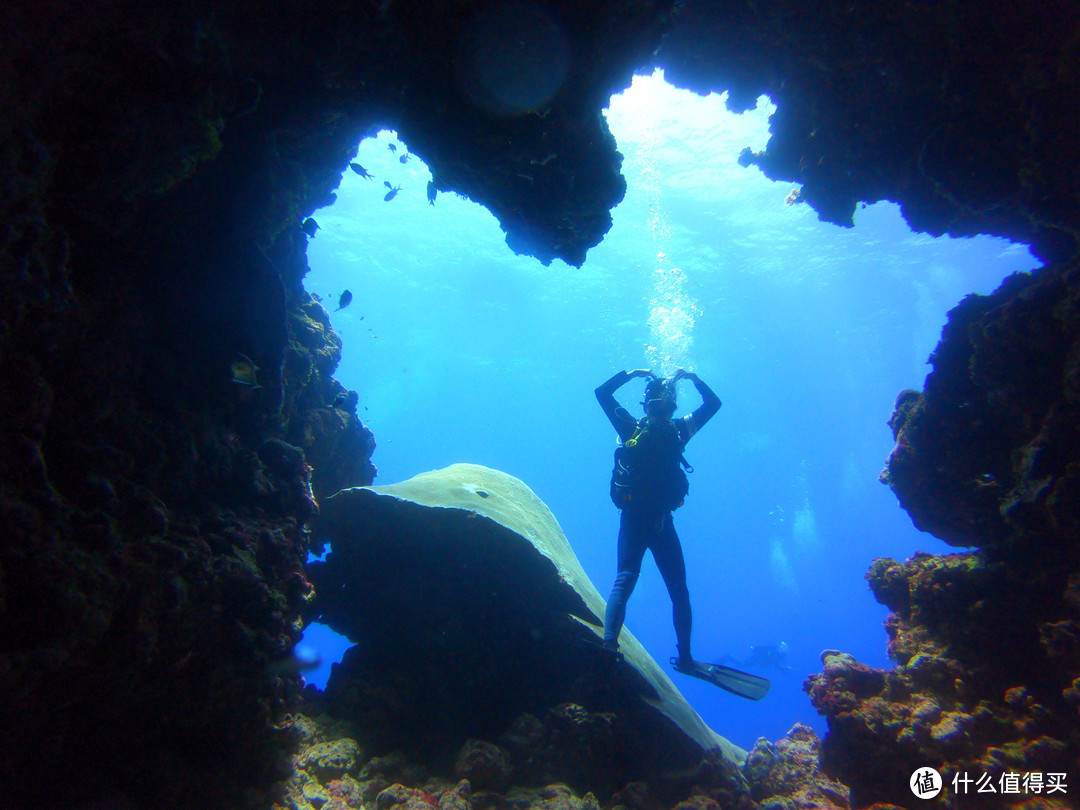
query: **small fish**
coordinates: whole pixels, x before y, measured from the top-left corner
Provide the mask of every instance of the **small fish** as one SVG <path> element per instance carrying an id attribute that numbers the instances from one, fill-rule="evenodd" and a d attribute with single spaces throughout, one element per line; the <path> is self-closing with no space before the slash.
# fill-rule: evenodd
<path id="1" fill-rule="evenodd" d="M 230 366 L 232 382 L 255 389 L 260 387 L 257 382 L 257 366 L 244 354 L 237 352 L 232 359 Z"/>
<path id="2" fill-rule="evenodd" d="M 400 184 L 396 187 L 392 186 L 389 182 L 385 182 L 385 184 L 389 190 L 384 197 L 384 201 L 390 202 L 397 194 L 401 188 Z"/>
<path id="3" fill-rule="evenodd" d="M 436 200 L 437 192 L 435 185 L 433 180 L 429 180 L 427 186 L 427 199 L 430 205 L 434 205 Z"/>
<path id="4" fill-rule="evenodd" d="M 411 156 L 407 153 L 403 153 L 399 158 L 399 163 L 406 164 Z"/>
<path id="5" fill-rule="evenodd" d="M 393 143 L 389 143 L 388 146 L 389 151 L 396 153 L 397 148 L 395 144 Z"/>
<path id="6" fill-rule="evenodd" d="M 365 179 L 372 179 L 372 175 L 360 164 L 355 162 L 350 163 L 350 167 L 356 174 Z"/>
<path id="7" fill-rule="evenodd" d="M 310 237 L 314 238 L 319 226 L 315 219 L 310 217 L 303 221 L 301 228 L 304 233 Z"/>
<path id="8" fill-rule="evenodd" d="M 338 306 L 334 311 L 336 312 L 341 310 L 348 306 L 352 302 L 353 295 L 350 290 L 346 290 L 341 293 L 338 302 Z"/>

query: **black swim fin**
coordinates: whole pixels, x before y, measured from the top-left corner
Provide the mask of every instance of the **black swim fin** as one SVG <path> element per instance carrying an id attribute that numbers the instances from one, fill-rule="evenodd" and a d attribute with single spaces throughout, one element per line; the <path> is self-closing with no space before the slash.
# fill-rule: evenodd
<path id="1" fill-rule="evenodd" d="M 718 664 L 713 664 L 672 657 L 671 664 L 676 671 L 707 681 L 738 696 L 752 700 L 761 700 L 768 692 L 772 683 L 767 679 Z"/>

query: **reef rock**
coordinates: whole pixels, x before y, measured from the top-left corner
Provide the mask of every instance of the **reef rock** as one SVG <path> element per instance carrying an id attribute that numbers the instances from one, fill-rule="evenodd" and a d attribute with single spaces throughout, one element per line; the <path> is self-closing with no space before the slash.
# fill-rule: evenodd
<path id="1" fill-rule="evenodd" d="M 454 777 L 460 780 L 467 780 L 470 785 L 481 790 L 506 788 L 511 782 L 513 768 L 509 754 L 499 746 L 482 740 L 468 740 L 458 754 L 454 767 Z"/>
<path id="2" fill-rule="evenodd" d="M 1075 37 L 1080 13 L 1074 4 L 1052 1 L 1033 16 L 1023 3 L 804 3 L 783 0 L 767 3 L 689 2 L 682 6 L 657 55 L 669 81 L 700 93 L 730 89 L 729 106 L 739 111 L 753 107 L 758 95 L 767 94 L 776 104 L 768 147 L 758 154 L 744 149 L 742 163 L 759 167 L 769 177 L 801 184 L 796 200 L 810 204 L 824 220 L 850 227 L 859 202 L 896 200 L 913 229 L 939 234 L 996 233 L 1034 246 L 1035 254 L 1054 262 L 1069 258 L 1076 250 L 1076 198 L 1059 193 L 1072 181 L 1053 178 L 1055 167 L 1078 165 L 1074 133 L 1078 122 L 1077 81 L 1080 59 Z M 1034 185 L 1044 187 L 1046 194 L 1037 200 L 1024 191 Z M 1046 145 L 1039 156 L 1024 143 L 1028 138 Z"/>
<path id="3" fill-rule="evenodd" d="M 897 442 L 881 478 L 893 489 L 917 526 L 954 545 L 984 547 L 1016 542 L 1060 545 L 1069 554 L 1080 529 L 1080 266 L 1073 262 L 1034 274 L 1015 274 L 991 295 L 970 295 L 950 312 L 923 391 L 902 393 L 890 423 Z"/>
<path id="4" fill-rule="evenodd" d="M 973 551 L 939 556 L 918 553 L 903 564 L 891 559 L 875 559 L 867 576 L 875 597 L 892 611 L 886 622 L 889 655 L 898 665 L 890 672 L 873 670 L 833 650 L 823 654 L 824 672 L 806 682 L 813 703 L 830 721 L 822 752 L 825 768 L 849 784 L 857 808 L 875 801 L 902 804 L 910 792 L 907 781 L 918 766 L 936 767 L 946 779 L 985 776 L 996 783 L 1074 770 L 1080 759 L 1080 698 L 1080 554 L 1076 542 L 1080 521 L 1080 273 L 1075 261 L 1008 278 L 992 295 L 967 297 L 951 311 L 923 390 L 901 392 L 890 420 L 896 443 L 882 475 L 918 527 L 956 546 L 975 546 Z M 1027 789 L 979 796 L 987 808 L 1019 805 L 1030 797 Z M 1067 806 L 1067 799 L 1046 794 L 1041 807 Z"/>
<path id="5" fill-rule="evenodd" d="M 356 643 L 333 672 L 325 694 L 331 712 L 348 716 L 372 735 L 372 744 L 385 749 L 401 747 L 436 760 L 445 751 L 456 752 L 469 737 L 492 741 L 515 726 L 523 738 L 522 713 L 546 718 L 540 744 L 561 751 L 567 763 L 559 778 L 584 789 L 614 789 L 639 776 L 673 765 L 697 762 L 713 748 L 730 762 L 742 761 L 743 752 L 708 728 L 631 634 L 624 630 L 620 641 L 624 659 L 600 648 L 604 602 L 580 566 L 558 524 L 546 506 L 520 480 L 483 466 L 458 464 L 393 485 L 345 490 L 324 502 L 317 530 L 333 545 L 325 560 L 308 566 L 318 592 L 309 618 L 320 620 Z"/>
<path id="6" fill-rule="evenodd" d="M 321 778 L 338 777 L 356 770 L 362 753 L 356 741 L 349 738 L 343 738 L 330 742 L 320 742 L 308 748 L 298 762 L 300 768 L 316 774 Z"/>
<path id="7" fill-rule="evenodd" d="M 851 656 L 831 650 L 822 653 L 824 672 L 809 679 L 805 686 L 815 707 L 830 720 L 823 748 L 822 767 L 850 785 L 853 806 L 864 807 L 875 802 L 905 803 L 912 774 L 920 767 L 935 767 L 949 783 L 954 777 L 989 778 L 998 787 L 1012 775 L 1063 773 L 1074 770 L 1078 748 L 1076 708 L 1068 703 L 1068 687 L 1076 676 L 1076 658 L 1055 661 L 1049 641 L 1054 635 L 1040 617 L 1056 615 L 1062 598 L 1032 585 L 1029 572 L 1015 566 L 988 563 L 980 553 L 939 557 L 921 554 L 903 564 L 888 559 L 876 560 L 868 577 L 874 594 L 895 612 L 888 618 L 889 653 L 898 665 L 886 672 L 862 665 Z M 1028 797 L 1021 793 L 984 795 L 980 806 L 1008 807 Z M 1069 804 L 1049 796 L 1041 807 L 1065 807 Z"/>
<path id="8" fill-rule="evenodd" d="M 760 738 L 749 753 L 743 769 L 752 789 L 752 796 L 762 807 L 768 810 L 792 807 L 812 807 L 824 810 L 847 810 L 849 806 L 849 788 L 825 776 L 819 765 L 821 741 L 812 729 L 802 724 L 797 724 L 775 744 Z"/>

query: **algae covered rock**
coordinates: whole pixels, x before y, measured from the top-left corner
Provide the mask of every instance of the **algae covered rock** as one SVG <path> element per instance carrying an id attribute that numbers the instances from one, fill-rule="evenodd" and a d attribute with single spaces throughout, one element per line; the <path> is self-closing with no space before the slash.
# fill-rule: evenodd
<path id="1" fill-rule="evenodd" d="M 469 785 L 478 789 L 503 789 L 510 784 L 513 768 L 509 753 L 499 746 L 485 741 L 472 739 L 467 742 L 457 756 L 454 769 L 454 775 L 459 781 L 467 779 Z"/>
<path id="2" fill-rule="evenodd" d="M 316 774 L 321 778 L 335 777 L 354 772 L 358 769 L 363 754 L 357 742 L 350 738 L 342 738 L 332 741 L 317 743 L 306 750 L 300 760 L 299 767 Z"/>
<path id="3" fill-rule="evenodd" d="M 822 748 L 822 766 L 850 786 L 853 806 L 906 801 L 913 769 L 927 765 L 937 768 L 948 783 L 956 774 L 1067 772 L 1076 756 L 1075 721 L 1058 698 L 1072 671 L 1072 656 L 1057 654 L 1070 647 L 1060 621 L 1036 627 L 1032 615 L 1057 611 L 1054 589 L 1041 589 L 1039 606 L 1028 573 L 979 553 L 936 556 L 919 553 L 902 564 L 890 559 L 876 560 L 868 576 L 873 592 L 896 612 L 888 618 L 889 653 L 898 665 L 887 672 L 862 665 L 851 656 L 831 649 L 822 653 L 823 671 L 804 684 L 814 706 L 829 719 L 829 731 Z M 986 807 L 1011 807 L 1013 796 L 981 797 Z"/>
<path id="4" fill-rule="evenodd" d="M 821 741 L 813 729 L 797 722 L 775 745 L 761 737 L 749 753 L 743 770 L 752 787 L 752 795 L 762 808 L 803 807 L 837 810 L 850 807 L 848 788 L 827 776 L 819 765 Z"/>
<path id="5" fill-rule="evenodd" d="M 639 643 L 625 629 L 620 641 L 625 658 L 617 659 L 599 646 L 605 603 L 584 572 L 552 513 L 522 481 L 480 465 L 457 464 L 395 485 L 346 489 L 324 502 L 318 530 L 332 548 L 324 561 L 312 563 L 309 570 L 317 592 L 312 616 L 355 642 L 331 677 L 326 694 L 334 712 L 349 717 L 370 736 L 372 747 L 386 751 L 399 747 L 429 758 L 455 754 L 468 739 L 497 740 L 524 714 L 548 718 L 547 732 L 580 737 L 574 769 L 594 782 L 571 787 L 616 789 L 646 770 L 696 762 L 707 751 L 718 751 L 730 762 L 741 761 L 745 753 L 707 727 Z M 555 722 L 569 711 L 579 722 Z"/>

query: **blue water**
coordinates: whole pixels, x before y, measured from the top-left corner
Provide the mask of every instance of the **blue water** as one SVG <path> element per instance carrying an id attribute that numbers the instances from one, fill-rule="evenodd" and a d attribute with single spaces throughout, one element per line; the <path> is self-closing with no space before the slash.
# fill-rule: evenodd
<path id="1" fill-rule="evenodd" d="M 886 421 L 898 391 L 921 387 L 947 311 L 969 292 L 989 293 L 1010 273 L 1038 266 L 1025 247 L 997 239 L 935 239 L 910 232 L 893 203 L 860 208 L 854 230 L 821 223 L 809 207 L 784 203 L 792 188 L 736 164 L 742 147 L 764 148 L 770 104 L 738 117 L 727 112 L 719 95 L 704 98 L 670 88 L 659 75 L 636 78 L 632 89 L 612 99 L 607 119 L 624 157 L 627 197 L 613 212 L 614 226 L 581 269 L 512 255 L 493 216 L 483 207 L 448 193 L 429 206 L 424 192 L 431 174 L 418 158 L 399 162 L 407 146 L 390 131 L 360 143 L 357 159 L 376 179 L 345 173 L 336 204 L 315 214 L 322 228 L 310 243 L 307 288 L 330 306 L 347 287 L 355 303 L 331 317 L 345 344 L 337 379 L 360 394 L 359 415 L 376 434 L 378 483 L 396 482 L 458 461 L 485 464 L 520 477 L 551 507 L 591 578 L 606 597 L 614 576 L 618 515 L 607 494 L 615 436 L 592 391 L 619 368 L 694 369 L 723 399 L 723 409 L 686 449 L 693 472 L 690 496 L 675 518 L 688 566 L 697 658 L 746 660 L 752 645 L 787 644 L 789 669 L 757 670 L 773 680 L 773 690 L 762 703 L 751 703 L 674 674 L 684 694 L 713 728 L 745 748 L 761 736 L 776 740 L 798 720 L 826 731 L 800 687 L 808 674 L 820 671 L 820 650 L 838 648 L 873 666 L 886 667 L 884 610 L 870 595 L 863 576 L 874 557 L 951 551 L 944 543 L 915 530 L 889 490 L 876 480 L 893 443 Z M 661 663 L 675 652 L 669 598 L 649 556 L 627 612 L 627 626 Z M 308 678 L 321 685 L 341 643 L 314 625 L 304 639 L 320 651 L 325 665 Z M 619 391 L 620 401 L 636 414 L 643 384 L 639 379 Z M 679 414 L 700 404 L 692 385 L 682 383 Z M 386 203 L 384 179 L 402 190 Z"/>

